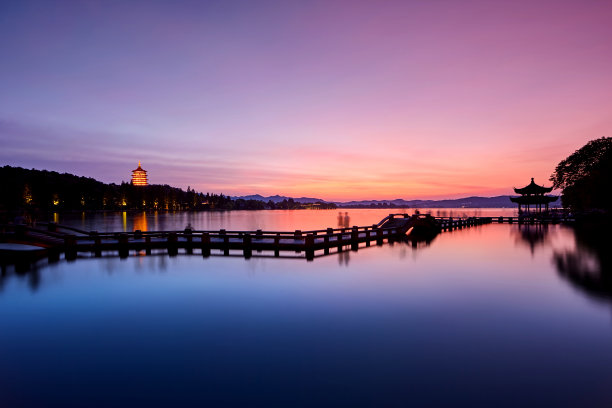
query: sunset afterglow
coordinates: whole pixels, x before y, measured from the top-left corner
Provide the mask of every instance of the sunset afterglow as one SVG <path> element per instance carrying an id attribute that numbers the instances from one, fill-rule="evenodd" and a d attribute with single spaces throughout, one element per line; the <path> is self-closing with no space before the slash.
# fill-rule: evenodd
<path id="1" fill-rule="evenodd" d="M 0 158 L 4 164 L 73 173 L 115 183 L 127 181 L 137 159 L 144 161 L 150 182 L 234 195 L 253 194 L 319 197 L 326 200 L 443 198 L 508 194 L 531 178 L 546 186 L 556 163 L 591 139 L 610 135 L 612 96 L 612 4 L 607 1 L 465 1 L 460 8 L 453 1 L 390 2 L 266 1 L 262 2 L 43 2 L 34 6 L 19 2 L 0 6 L 0 51 L 5 58 L 0 66 Z"/>

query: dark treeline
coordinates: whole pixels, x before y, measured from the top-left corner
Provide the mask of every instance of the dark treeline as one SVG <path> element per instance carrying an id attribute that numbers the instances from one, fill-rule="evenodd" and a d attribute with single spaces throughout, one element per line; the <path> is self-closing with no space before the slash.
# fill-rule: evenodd
<path id="1" fill-rule="evenodd" d="M 242 210 L 320 208 L 335 208 L 335 205 L 326 203 L 302 204 L 289 199 L 278 203 L 239 199 L 234 200 L 222 194 L 200 193 L 188 187 L 187 191 L 166 185 L 135 186 L 129 183 L 113 184 L 106 184 L 91 178 L 77 176 L 70 174 L 43 170 L 27 169 L 17 167 L 5 166 L 0 169 L 0 210 L 34 209 L 43 211 L 106 210 Z"/>

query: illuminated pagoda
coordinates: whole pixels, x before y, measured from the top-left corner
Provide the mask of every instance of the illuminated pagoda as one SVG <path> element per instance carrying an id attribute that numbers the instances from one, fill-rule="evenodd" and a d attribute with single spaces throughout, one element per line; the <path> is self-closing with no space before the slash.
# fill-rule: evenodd
<path id="1" fill-rule="evenodd" d="M 133 170 L 132 172 L 132 176 L 131 183 L 136 186 L 147 186 L 148 184 L 147 175 L 147 171 L 142 168 L 139 160 L 137 169 Z"/>
<path id="2" fill-rule="evenodd" d="M 519 197 L 510 197 L 510 200 L 518 204 L 519 215 L 524 212 L 529 213 L 541 213 L 544 207 L 546 212 L 549 210 L 549 203 L 556 201 L 558 197 L 544 194 L 549 193 L 553 190 L 553 187 L 545 187 L 538 185 L 534 182 L 534 178 L 531 178 L 531 183 L 523 188 L 513 188 L 516 193 L 522 195 Z"/>

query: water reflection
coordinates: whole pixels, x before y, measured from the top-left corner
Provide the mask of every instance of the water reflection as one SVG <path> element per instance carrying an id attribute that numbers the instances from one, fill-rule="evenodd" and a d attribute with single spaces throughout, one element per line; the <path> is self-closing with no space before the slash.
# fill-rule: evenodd
<path id="1" fill-rule="evenodd" d="M 560 225 L 549 225 L 544 239 L 531 256 L 529 242 L 513 242 L 522 235 L 517 225 L 492 224 L 439 234 L 432 242 L 407 239 L 380 246 L 360 247 L 356 253 L 349 248 L 314 260 L 254 257 L 244 261 L 236 251 L 224 259 L 219 252 L 204 260 L 201 255 L 170 257 L 160 252 L 121 260 L 114 256 L 31 266 L 29 270 L 2 269 L 0 299 L 0 405 L 5 406 L 239 406 L 543 406 L 612 406 L 605 378 L 612 378 L 612 353 L 609 308 L 585 301 L 581 292 L 567 289 L 570 281 L 586 293 L 590 283 L 609 299 L 610 260 L 600 246 L 583 243 L 581 233 Z M 150 389 L 173 390 L 164 400 Z M 585 267 L 572 257 L 590 254 Z M 589 274 L 589 285 L 571 280 Z M 443 393 L 434 393 L 442 385 L 452 385 Z M 67 398 L 66 383 L 72 386 Z"/>
<path id="2" fill-rule="evenodd" d="M 517 238 L 516 243 L 528 246 L 532 255 L 534 255 L 536 248 L 549 245 L 548 238 L 548 230 L 549 226 L 545 224 L 535 224 L 531 225 L 527 224 L 519 224 L 516 232 Z"/>
<path id="3" fill-rule="evenodd" d="M 7 280 L 12 276 L 19 280 L 25 280 L 29 288 L 32 292 L 36 292 L 42 284 L 41 273 L 41 266 L 36 262 L 28 262 L 19 262 L 9 266 L 2 264 L 0 272 L 0 293 L 4 290 Z"/>
<path id="4" fill-rule="evenodd" d="M 339 265 L 342 266 L 347 266 L 349 265 L 350 257 L 350 251 L 346 250 L 337 254 L 338 262 Z"/>
<path id="5" fill-rule="evenodd" d="M 182 230 L 189 222 L 197 230 L 247 230 L 290 231 L 297 229 L 304 231 L 356 225 L 363 226 L 377 223 L 391 213 L 412 213 L 415 209 L 348 209 L 339 213 L 335 210 L 282 210 L 236 211 L 174 212 L 110 212 L 86 213 L 84 218 L 79 214 L 66 213 L 53 215 L 53 221 L 60 224 L 74 227 L 85 230 L 94 230 L 102 232 L 131 231 L 137 220 L 146 220 L 149 230 Z M 425 214 L 429 213 L 444 216 L 510 216 L 515 215 L 516 209 L 502 208 L 498 209 L 422 209 L 421 213 Z"/>
<path id="6" fill-rule="evenodd" d="M 139 230 L 145 232 L 143 231 L 148 231 L 147 216 L 146 212 L 143 212 L 139 215 L 134 216 L 134 224 L 133 229 L 134 231 Z"/>
<path id="7" fill-rule="evenodd" d="M 594 299 L 608 302 L 612 302 L 612 258 L 610 248 L 611 241 L 606 226 L 599 226 L 595 228 L 575 228 L 574 233 L 576 244 L 575 249 L 567 249 L 554 252 L 553 261 L 560 276 L 567 280 L 573 285 Z"/>
<path id="8" fill-rule="evenodd" d="M 17 281 L 27 279 L 28 286 L 34 293 L 45 283 L 41 274 L 44 269 L 66 262 L 71 263 L 76 262 L 84 264 L 86 269 L 89 262 L 99 263 L 107 275 L 112 275 L 117 267 L 117 262 L 124 262 L 129 259 L 136 258 L 135 270 L 142 272 L 152 272 L 167 271 L 169 262 L 178 257 L 202 257 L 203 253 L 196 251 L 183 251 L 170 254 L 165 250 L 159 249 L 148 255 L 144 250 L 136 251 L 131 251 L 128 258 L 119 259 L 114 251 L 103 252 L 101 257 L 94 257 L 94 254 L 80 253 L 77 259 L 68 261 L 55 253 L 49 254 L 47 258 L 42 258 L 34 261 L 24 260 L 16 263 L 2 264 L 0 279 L 0 292 L 13 277 Z M 356 249 L 348 245 L 331 251 L 328 255 L 321 250 L 315 253 L 315 264 L 322 258 L 336 258 L 339 267 L 349 267 L 352 258 L 357 262 L 362 255 L 366 259 L 378 256 L 389 259 L 406 259 L 409 254 L 416 260 L 416 253 L 432 245 L 436 235 L 425 237 L 418 235 L 410 235 L 402 238 L 385 241 L 382 246 L 361 244 Z M 301 252 L 293 255 L 275 256 L 272 251 L 258 251 L 253 254 L 251 259 L 245 259 L 245 262 L 257 262 L 257 258 L 264 260 L 292 259 L 298 262 L 306 260 L 305 254 Z M 240 258 L 244 257 L 244 253 L 238 249 L 227 254 L 221 250 L 216 250 L 206 257 L 223 257 Z M 140 225 L 135 219 L 134 229 L 147 227 L 146 221 Z M 391 258 L 388 253 L 381 255 L 379 251 L 383 251 L 385 247 L 390 248 Z"/>

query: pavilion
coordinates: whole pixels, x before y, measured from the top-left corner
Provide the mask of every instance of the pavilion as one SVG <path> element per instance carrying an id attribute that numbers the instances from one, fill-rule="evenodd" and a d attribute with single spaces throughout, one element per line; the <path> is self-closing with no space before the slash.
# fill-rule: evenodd
<path id="1" fill-rule="evenodd" d="M 531 213 L 531 206 L 533 206 L 533 213 L 543 213 L 543 206 L 545 206 L 545 212 L 548 212 L 549 208 L 549 203 L 556 201 L 558 197 L 544 194 L 549 193 L 553 190 L 553 187 L 545 187 L 538 185 L 534 182 L 534 178 L 531 178 L 530 184 L 522 188 L 513 188 L 516 193 L 522 195 L 519 197 L 510 197 L 510 200 L 518 204 L 519 214 L 522 214 L 525 208 L 527 213 Z"/>

